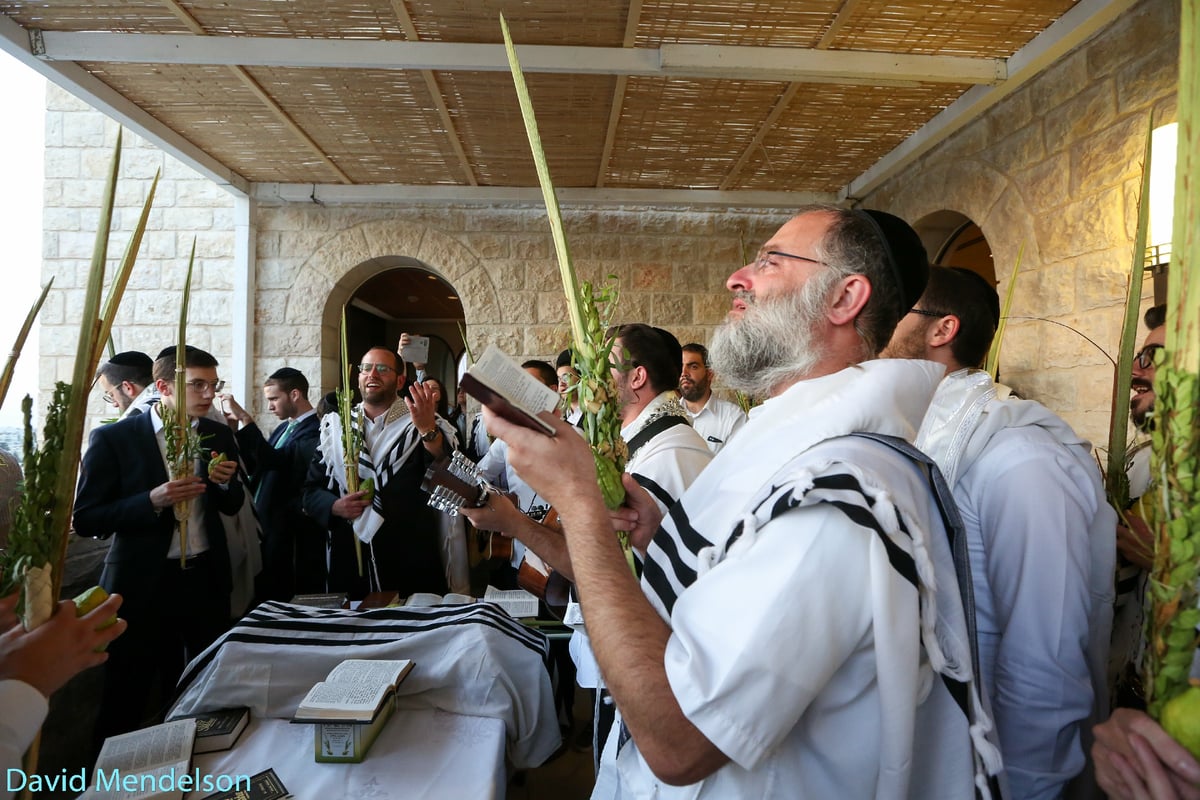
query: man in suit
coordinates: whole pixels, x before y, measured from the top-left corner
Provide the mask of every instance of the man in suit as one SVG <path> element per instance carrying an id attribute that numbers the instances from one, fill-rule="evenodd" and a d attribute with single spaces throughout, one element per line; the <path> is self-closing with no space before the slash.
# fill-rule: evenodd
<path id="1" fill-rule="evenodd" d="M 237 479 L 236 442 L 227 427 L 205 418 L 222 383 L 217 376 L 217 359 L 203 350 L 187 348 L 185 397 L 175 396 L 175 351 L 173 347 L 155 361 L 152 375 L 163 400 L 149 411 L 93 430 L 83 461 L 75 504 L 74 527 L 77 535 L 113 539 L 99 582 L 107 591 L 125 596 L 122 615 L 129 623 L 128 633 L 111 646 L 96 741 L 160 720 L 185 664 L 213 641 L 228 626 L 231 583 L 230 561 L 221 516 L 237 514 L 245 495 Z M 198 442 L 195 474 L 172 480 L 167 465 L 163 415 L 172 415 L 178 403 L 184 403 Z M 173 506 L 182 501 L 190 501 L 186 543 L 181 544 Z M 222 452 L 226 460 L 209 461 Z"/>
<path id="2" fill-rule="evenodd" d="M 308 398 L 309 383 L 301 371 L 285 366 L 269 376 L 262 389 L 268 410 L 284 423 L 276 427 L 268 438 L 231 394 L 222 396 L 224 413 L 235 435 L 247 469 L 251 476 L 249 486 L 263 531 L 263 568 L 259 582 L 259 596 L 264 599 L 287 601 L 298 592 L 320 592 L 325 588 L 325 532 L 301 510 L 300 499 L 308 469 L 319 439 L 318 416 Z"/>
<path id="3" fill-rule="evenodd" d="M 97 368 L 96 381 L 105 401 L 120 411 L 120 418 L 141 414 L 151 405 L 158 401 L 158 392 L 152 376 L 153 361 L 147 354 L 137 351 L 127 351 L 116 354 Z"/>

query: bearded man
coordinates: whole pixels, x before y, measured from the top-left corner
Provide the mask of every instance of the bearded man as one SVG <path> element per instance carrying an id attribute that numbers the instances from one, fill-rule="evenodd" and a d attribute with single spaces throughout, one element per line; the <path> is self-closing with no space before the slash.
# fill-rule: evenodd
<path id="1" fill-rule="evenodd" d="M 432 393 L 418 382 L 412 385 L 409 398 L 400 396 L 405 380 L 404 362 L 395 351 L 379 346 L 370 348 L 357 365 L 361 403 L 352 408 L 350 420 L 342 420 L 336 411 L 325 415 L 320 422 L 319 446 L 309 469 L 302 502 L 303 510 L 329 531 L 329 588 L 361 599 L 370 590 L 396 590 L 403 597 L 416 592 L 446 593 L 448 586 L 445 566 L 439 551 L 439 513 L 428 506 L 421 484 L 426 469 L 437 459 L 447 455 L 456 444 L 453 426 L 437 417 Z M 357 468 L 360 479 L 373 478 L 375 486 L 372 496 L 364 490 L 347 492 L 343 443 L 343 425 L 353 425 L 363 433 Z M 363 574 L 357 572 L 354 536 L 362 542 Z"/>
<path id="2" fill-rule="evenodd" d="M 631 573 L 612 532 L 613 523 L 597 488 L 591 451 L 559 420 L 552 438 L 488 415 L 489 430 L 508 442 L 513 465 L 545 498 L 572 511 L 563 519 L 569 554 L 595 654 L 622 718 L 608 739 L 593 797 L 791 797 L 964 798 L 989 785 L 983 772 L 999 770 L 998 752 L 981 736 L 990 723 L 980 714 L 973 738 L 964 709 L 981 707 L 971 674 L 969 638 L 948 545 L 925 474 L 905 448 L 856 433 L 912 438 L 943 370 L 926 362 L 872 360 L 924 288 L 928 264 L 916 232 L 892 215 L 819 206 L 805 208 L 774 235 L 755 259 L 729 277 L 733 311 L 712 342 L 713 364 L 729 386 L 767 399 L 665 516 L 632 477 L 624 479 L 632 507 L 616 521 L 648 545 L 640 584 Z"/>
<path id="3" fill-rule="evenodd" d="M 736 404 L 716 398 L 711 391 L 715 373 L 709 365 L 708 349 L 695 342 L 682 346 L 682 368 L 678 390 L 685 410 L 690 417 L 694 428 L 715 455 L 745 423 L 746 415 Z"/>

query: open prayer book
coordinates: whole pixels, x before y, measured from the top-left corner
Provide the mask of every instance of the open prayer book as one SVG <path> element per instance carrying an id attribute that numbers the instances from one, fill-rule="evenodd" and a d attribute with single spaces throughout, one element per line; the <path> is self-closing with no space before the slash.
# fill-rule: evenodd
<path id="1" fill-rule="evenodd" d="M 325 681 L 315 684 L 298 706 L 292 721 L 300 723 L 348 722 L 371 723 L 414 664 L 410 659 L 385 660 L 347 659 L 338 664 L 326 677 Z"/>
<path id="2" fill-rule="evenodd" d="M 161 724 L 106 739 L 96 762 L 91 787 L 80 797 L 91 800 L 178 800 L 187 791 L 200 791 L 202 796 L 212 792 L 213 786 L 206 786 L 189 770 L 196 731 L 196 720 L 190 718 Z"/>
<path id="3" fill-rule="evenodd" d="M 537 415 L 542 411 L 555 412 L 561 399 L 555 390 L 546 386 L 523 369 L 516 361 L 492 344 L 488 346 L 481 358 L 470 367 L 460 380 L 461 387 L 497 415 L 512 422 L 554 436 L 554 429 Z"/>
<path id="4" fill-rule="evenodd" d="M 536 617 L 539 609 L 537 597 L 524 589 L 501 590 L 493 586 L 488 586 L 483 597 L 479 599 L 498 605 L 515 618 Z M 452 593 L 441 595 L 434 593 L 415 593 L 407 598 L 403 605 L 417 607 L 444 605 L 462 605 L 477 602 L 478 599 L 464 594 Z"/>

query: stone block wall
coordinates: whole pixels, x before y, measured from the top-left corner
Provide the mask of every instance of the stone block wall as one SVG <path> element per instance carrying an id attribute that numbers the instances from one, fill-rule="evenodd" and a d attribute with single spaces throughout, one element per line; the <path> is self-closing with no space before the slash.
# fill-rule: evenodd
<path id="1" fill-rule="evenodd" d="M 1157 126 L 1175 120 L 1179 11 L 1176 0 L 1143 0 L 1100 34 L 1087 41 L 867 197 L 864 205 L 890 210 L 915 223 L 938 210 L 958 211 L 978 223 L 991 247 L 1002 292 L 1006 288 L 1023 246 L 1010 325 L 1001 351 L 1002 378 L 1024 396 L 1041 401 L 1068 420 L 1080 434 L 1103 447 L 1108 438 L 1113 369 L 1107 355 L 1115 356 L 1133 250 L 1143 150 L 1151 113 Z M 1145 282 L 1144 304 L 1148 305 L 1152 286 Z"/>
<path id="2" fill-rule="evenodd" d="M 262 207 L 257 214 L 257 285 L 255 359 L 265 364 L 291 363 L 320 379 L 327 391 L 337 379 L 338 311 L 341 303 L 385 260 L 399 258 L 437 273 L 455 288 L 464 306 L 468 339 L 474 353 L 494 343 L 518 359 L 552 359 L 569 341 L 569 327 L 559 274 L 544 212 L 535 208 L 435 207 Z M 716 214 L 685 209 L 613 208 L 563 211 L 577 273 L 597 285 L 616 275 L 620 293 L 615 322 L 644 322 L 670 329 L 682 342 L 707 340 L 730 306 L 724 279 L 743 262 L 745 248 L 755 249 L 789 214 L 782 210 Z"/>
<path id="3" fill-rule="evenodd" d="M 153 356 L 176 340 L 182 289 L 194 236 L 196 249 L 189 327 L 189 343 L 212 352 L 223 365 L 231 363 L 232 343 L 228 310 L 233 294 L 233 199 L 227 192 L 126 129 L 123 144 L 107 271 L 109 281 L 123 254 L 157 170 L 161 175 L 142 245 L 114 325 L 113 338 L 116 350 L 141 350 Z M 42 283 L 54 277 L 54 286 L 40 314 L 39 378 L 42 408 L 56 380 L 71 380 L 100 207 L 119 125 L 60 88 L 48 83 L 46 121 Z M 113 410 L 93 391 L 88 406 L 93 421 L 113 416 Z"/>

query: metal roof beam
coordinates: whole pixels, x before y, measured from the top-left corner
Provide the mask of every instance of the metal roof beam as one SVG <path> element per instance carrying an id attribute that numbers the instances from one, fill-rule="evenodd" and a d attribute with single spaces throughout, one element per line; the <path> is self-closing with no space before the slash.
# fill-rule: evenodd
<path id="1" fill-rule="evenodd" d="M 657 49 L 645 48 L 518 45 L 516 49 L 524 72 L 778 81 L 831 82 L 873 85 L 920 82 L 991 85 L 1003 82 L 1008 75 L 1004 59 L 995 59 L 777 47 L 743 47 L 669 43 Z M 190 64 L 345 69 L 505 71 L 509 69 L 502 45 L 338 39 L 305 39 L 43 31 L 39 56 L 47 60 L 123 63 Z"/>

